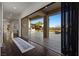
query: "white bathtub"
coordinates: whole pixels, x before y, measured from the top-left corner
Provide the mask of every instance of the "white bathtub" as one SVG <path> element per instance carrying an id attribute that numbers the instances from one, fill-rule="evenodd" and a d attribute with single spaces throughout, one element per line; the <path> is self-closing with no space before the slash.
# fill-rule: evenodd
<path id="1" fill-rule="evenodd" d="M 13 41 L 22 53 L 24 53 L 36 47 L 34 47 L 34 46 L 22 39 L 18 37 L 11 40 L 13 40 Z"/>

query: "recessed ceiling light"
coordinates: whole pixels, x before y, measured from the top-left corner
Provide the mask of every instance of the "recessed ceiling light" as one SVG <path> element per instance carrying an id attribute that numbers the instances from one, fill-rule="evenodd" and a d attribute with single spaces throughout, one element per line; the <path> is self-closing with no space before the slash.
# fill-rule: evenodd
<path id="1" fill-rule="evenodd" d="M 16 7 L 13 7 L 13 9 L 16 9 Z"/>

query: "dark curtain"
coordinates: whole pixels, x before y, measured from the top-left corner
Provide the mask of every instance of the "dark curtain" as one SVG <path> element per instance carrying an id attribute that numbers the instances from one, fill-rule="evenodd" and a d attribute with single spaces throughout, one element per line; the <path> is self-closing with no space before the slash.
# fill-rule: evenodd
<path id="1" fill-rule="evenodd" d="M 62 31 L 61 36 L 61 53 L 65 54 L 63 55 L 68 55 L 73 56 L 78 55 L 78 5 L 79 3 L 75 3 L 74 1 L 74 3 L 66 2 L 62 2 L 61 5 L 61 26 L 62 30 L 60 31 Z"/>

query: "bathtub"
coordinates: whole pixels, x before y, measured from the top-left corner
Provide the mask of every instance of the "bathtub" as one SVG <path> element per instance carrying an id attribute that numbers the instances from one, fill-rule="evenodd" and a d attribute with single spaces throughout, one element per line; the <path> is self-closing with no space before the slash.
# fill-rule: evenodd
<path id="1" fill-rule="evenodd" d="M 18 37 L 16 38 L 11 39 L 13 40 L 13 41 L 19 49 L 21 52 L 22 53 L 24 53 L 36 47 L 32 45 L 26 41 Z"/>

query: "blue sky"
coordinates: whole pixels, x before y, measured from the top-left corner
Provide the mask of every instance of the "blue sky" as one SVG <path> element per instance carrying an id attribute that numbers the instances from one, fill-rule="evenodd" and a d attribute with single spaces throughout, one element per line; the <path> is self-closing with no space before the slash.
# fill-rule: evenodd
<path id="1" fill-rule="evenodd" d="M 61 28 L 61 13 L 59 13 L 49 16 L 49 27 L 53 27 L 60 26 Z M 31 21 L 32 24 L 34 24 L 40 21 L 41 22 L 43 22 L 43 18 L 39 18 L 39 19 Z"/>
<path id="2" fill-rule="evenodd" d="M 49 26 L 52 27 L 60 26 L 61 28 L 61 14 L 59 12 L 58 14 L 52 15 L 49 17 Z"/>

